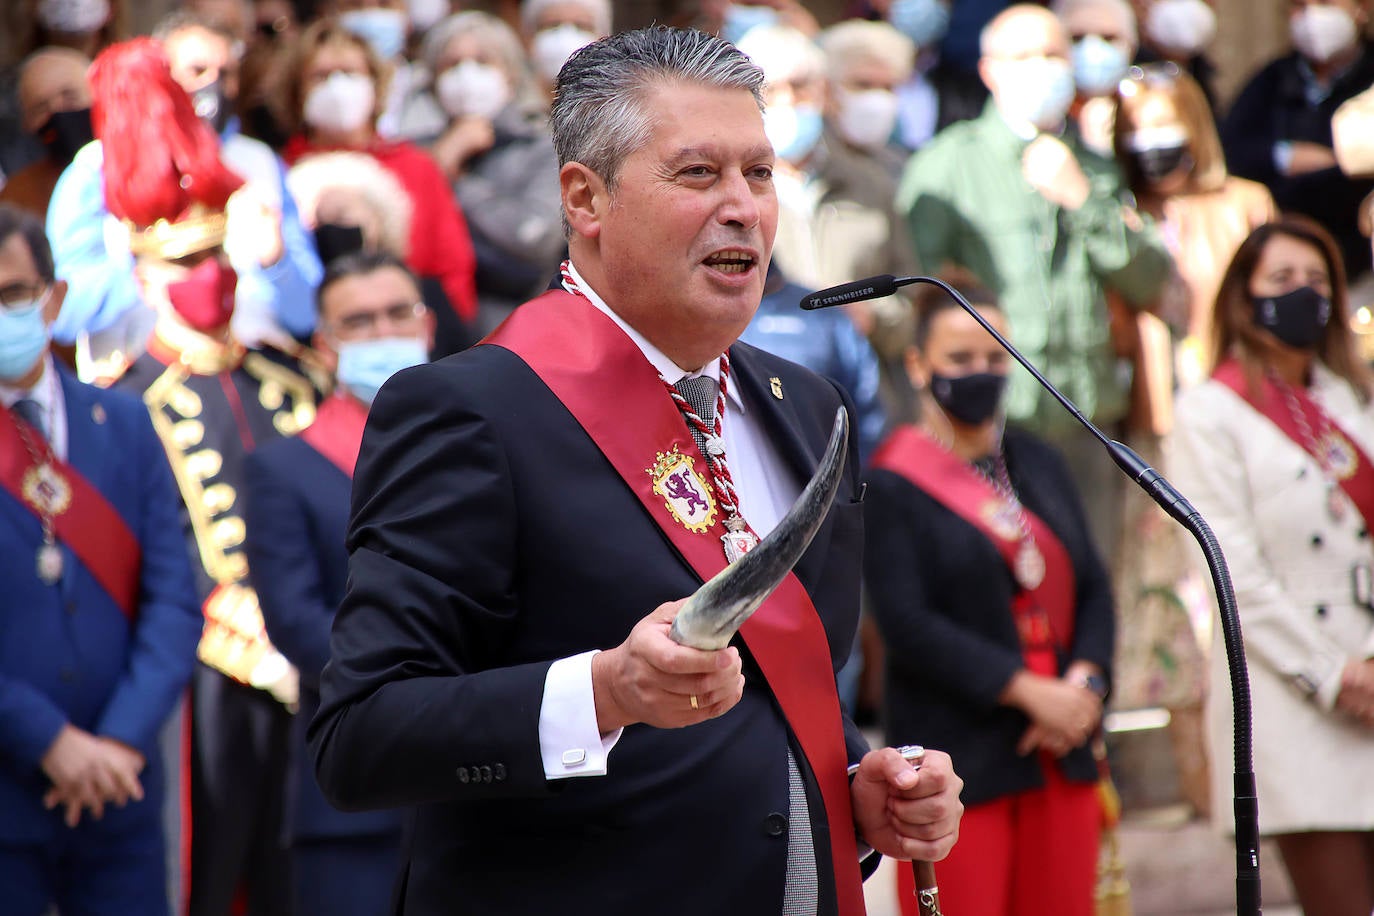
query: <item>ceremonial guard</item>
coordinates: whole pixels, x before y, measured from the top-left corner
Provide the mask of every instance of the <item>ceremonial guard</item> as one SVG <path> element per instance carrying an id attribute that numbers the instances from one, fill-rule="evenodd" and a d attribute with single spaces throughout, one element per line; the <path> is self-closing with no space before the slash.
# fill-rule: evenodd
<path id="1" fill-rule="evenodd" d="M 7 205 L 0 207 L 0 405 L 0 495 L 0 718 L 0 910 L 15 916 L 41 916 L 46 913 L 159 914 L 167 912 L 164 839 L 160 817 L 166 777 L 157 746 L 158 731 L 190 679 L 200 624 L 188 557 L 178 527 L 176 494 L 168 465 L 147 416 L 134 397 L 80 384 L 48 355 L 50 327 L 62 304 L 67 284 L 55 280 L 52 258 L 39 220 Z"/>
<path id="2" fill-rule="evenodd" d="M 337 375 L 337 388 L 320 406 L 315 422 L 299 435 L 262 444 L 248 458 L 244 481 L 245 550 L 270 637 L 300 673 L 300 710 L 296 720 L 286 818 L 294 875 L 296 916 L 373 916 L 386 912 L 401 862 L 401 812 L 394 810 L 343 813 L 327 803 L 316 782 L 305 744 L 306 725 L 319 706 L 319 677 L 329 657 L 330 624 L 346 590 L 348 559 L 345 543 L 353 474 L 369 406 L 381 384 L 395 372 L 426 361 L 434 340 L 435 319 L 422 302 L 419 284 L 406 266 L 392 255 L 355 253 L 330 263 L 318 293 L 319 323 L 313 344 Z"/>
<path id="3" fill-rule="evenodd" d="M 268 640 L 254 591 L 249 585 L 240 497 L 244 458 L 259 443 L 298 432 L 315 418 L 315 389 L 287 357 L 269 350 L 247 350 L 230 334 L 237 278 L 223 251 L 230 200 L 243 181 L 222 164 L 213 132 L 196 118 L 190 98 L 172 79 L 159 45 L 141 39 L 109 48 L 92 66 L 93 120 L 104 147 L 106 201 L 111 213 L 126 225 L 143 300 L 158 313 L 146 352 L 130 366 L 117 384 L 141 395 L 164 446 L 182 497 L 184 527 L 197 560 L 197 584 L 205 621 L 192 688 L 189 912 L 222 916 L 242 893 L 253 916 L 289 912 L 289 866 L 281 844 L 281 819 L 292 712 L 296 702 L 296 671 Z"/>

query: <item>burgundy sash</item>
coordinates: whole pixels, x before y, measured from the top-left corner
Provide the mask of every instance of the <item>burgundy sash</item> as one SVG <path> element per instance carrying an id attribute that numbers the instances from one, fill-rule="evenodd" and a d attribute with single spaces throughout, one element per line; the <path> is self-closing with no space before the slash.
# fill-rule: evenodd
<path id="1" fill-rule="evenodd" d="M 1213 378 L 1233 391 L 1278 428 L 1287 437 L 1325 467 L 1327 457 L 1318 453 L 1318 443 L 1306 441 L 1286 403 L 1285 396 L 1273 380 L 1262 376 L 1258 395 L 1252 392 L 1245 373 L 1237 359 L 1229 359 L 1220 364 L 1213 373 Z M 1339 481 L 1339 485 L 1359 511 L 1368 528 L 1374 529 L 1374 466 L 1356 441 L 1300 387 L 1294 387 L 1292 391 L 1312 431 L 1319 430 L 1323 421 L 1344 438 L 1356 463 L 1355 471 Z"/>
<path id="2" fill-rule="evenodd" d="M 896 428 L 872 457 L 872 465 L 898 474 L 977 529 L 996 547 L 1010 570 L 1015 571 L 1020 537 L 994 524 L 993 518 L 1005 503 L 1001 495 L 967 463 L 910 425 Z M 1029 528 L 1045 561 L 1045 576 L 1036 589 L 1019 588 L 1013 606 L 1022 640 L 1031 648 L 1051 644 L 1065 651 L 1072 643 L 1076 599 L 1074 569 L 1066 548 L 1045 522 L 1023 505 Z M 1037 611 L 1044 617 L 1037 625 Z M 1038 632 L 1048 625 L 1049 634 Z"/>
<path id="3" fill-rule="evenodd" d="M 523 359 L 568 409 L 608 459 L 685 560 L 704 581 L 725 567 L 721 537 L 726 533 L 719 516 L 705 531 L 693 532 L 672 518 L 646 469 L 653 467 L 658 453 L 677 449 L 705 469 L 706 463 L 658 375 L 631 339 L 607 316 L 581 297 L 556 289 L 522 306 L 483 343 L 504 347 Z M 827 636 L 812 602 L 796 576 L 792 574 L 740 629 L 819 783 L 826 814 L 841 916 L 865 912 L 847 773 L 847 755 Z"/>
<path id="4" fill-rule="evenodd" d="M 131 625 L 136 621 L 141 553 L 139 542 L 118 512 L 101 493 L 71 466 L 49 453 L 45 460 L 71 489 L 69 505 L 51 515 L 55 537 L 68 546 L 120 609 Z M 41 511 L 25 494 L 25 474 L 36 468 L 23 441 L 18 419 L 8 410 L 0 409 L 0 484 L 27 509 L 41 519 Z M 43 442 L 41 432 L 28 428 L 30 442 Z"/>
<path id="5" fill-rule="evenodd" d="M 302 439 L 352 479 L 368 414 L 367 408 L 355 398 L 338 390 L 319 405 L 313 423 L 299 434 Z"/>

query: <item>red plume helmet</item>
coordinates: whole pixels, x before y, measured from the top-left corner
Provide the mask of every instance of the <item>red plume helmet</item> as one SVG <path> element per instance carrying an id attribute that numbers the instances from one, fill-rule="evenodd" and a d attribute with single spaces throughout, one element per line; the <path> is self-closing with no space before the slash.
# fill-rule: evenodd
<path id="1" fill-rule="evenodd" d="M 90 70 L 93 130 L 103 149 L 105 199 L 110 212 L 131 227 L 131 248 L 137 253 L 150 253 L 167 258 L 178 258 L 222 243 L 224 236 L 224 208 L 231 194 L 244 184 L 243 179 L 221 162 L 218 138 L 196 115 L 189 95 L 173 80 L 163 48 L 152 39 L 141 38 L 108 46 L 96 59 Z"/>

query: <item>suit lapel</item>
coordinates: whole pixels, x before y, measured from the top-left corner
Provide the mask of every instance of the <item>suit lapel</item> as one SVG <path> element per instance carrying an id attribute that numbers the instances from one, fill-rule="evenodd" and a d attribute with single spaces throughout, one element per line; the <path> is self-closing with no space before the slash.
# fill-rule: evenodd
<path id="1" fill-rule="evenodd" d="M 112 462 L 97 460 L 97 456 L 112 456 L 115 446 L 105 441 L 103 424 L 97 427 L 92 414 L 94 403 L 89 391 L 66 372 L 59 368 L 60 392 L 64 400 L 67 437 L 67 449 L 66 462 L 102 494 L 107 492 L 105 470 Z M 70 597 L 75 584 L 74 573 L 80 562 L 70 547 L 63 543 L 62 548 L 64 563 L 60 586 L 64 595 Z"/>

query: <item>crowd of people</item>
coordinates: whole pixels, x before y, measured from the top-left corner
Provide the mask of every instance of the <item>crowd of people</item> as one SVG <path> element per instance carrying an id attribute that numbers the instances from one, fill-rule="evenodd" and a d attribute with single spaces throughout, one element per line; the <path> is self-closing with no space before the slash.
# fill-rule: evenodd
<path id="1" fill-rule="evenodd" d="M 1213 84 L 1217 15 L 1207 0 L 859 0 L 827 26 L 797 0 L 684 5 L 668 27 L 617 31 L 609 0 L 528 0 L 493 12 L 446 0 L 184 0 L 145 36 L 124 35 L 121 0 L 30 0 L 22 54 L 0 79 L 0 526 L 7 596 L 0 601 L 0 891 L 6 912 L 292 916 L 469 911 L 660 912 L 857 913 L 877 856 L 940 861 L 940 895 L 955 914 L 1092 914 L 1098 875 L 1106 710 L 1166 707 L 1182 795 L 1229 830 L 1231 697 L 1202 559 L 1069 414 L 937 286 L 804 313 L 805 294 L 874 274 L 941 276 L 1099 426 L 1171 475 L 1214 526 L 1232 568 L 1251 668 L 1261 832 L 1274 837 L 1305 913 L 1336 916 L 1374 911 L 1374 798 L 1360 786 L 1374 759 L 1374 386 L 1354 299 L 1372 281 L 1374 58 L 1367 0 L 1284 0 L 1293 44 L 1222 107 Z M 727 648 L 679 646 L 668 633 L 683 598 L 778 526 L 810 477 L 840 405 L 850 416 L 849 460 L 814 545 Z M 917 913 L 919 872 L 900 870 L 902 911 Z M 891 747 L 870 751 L 857 725 L 868 719 Z M 893 747 L 926 746 L 917 770 Z"/>

